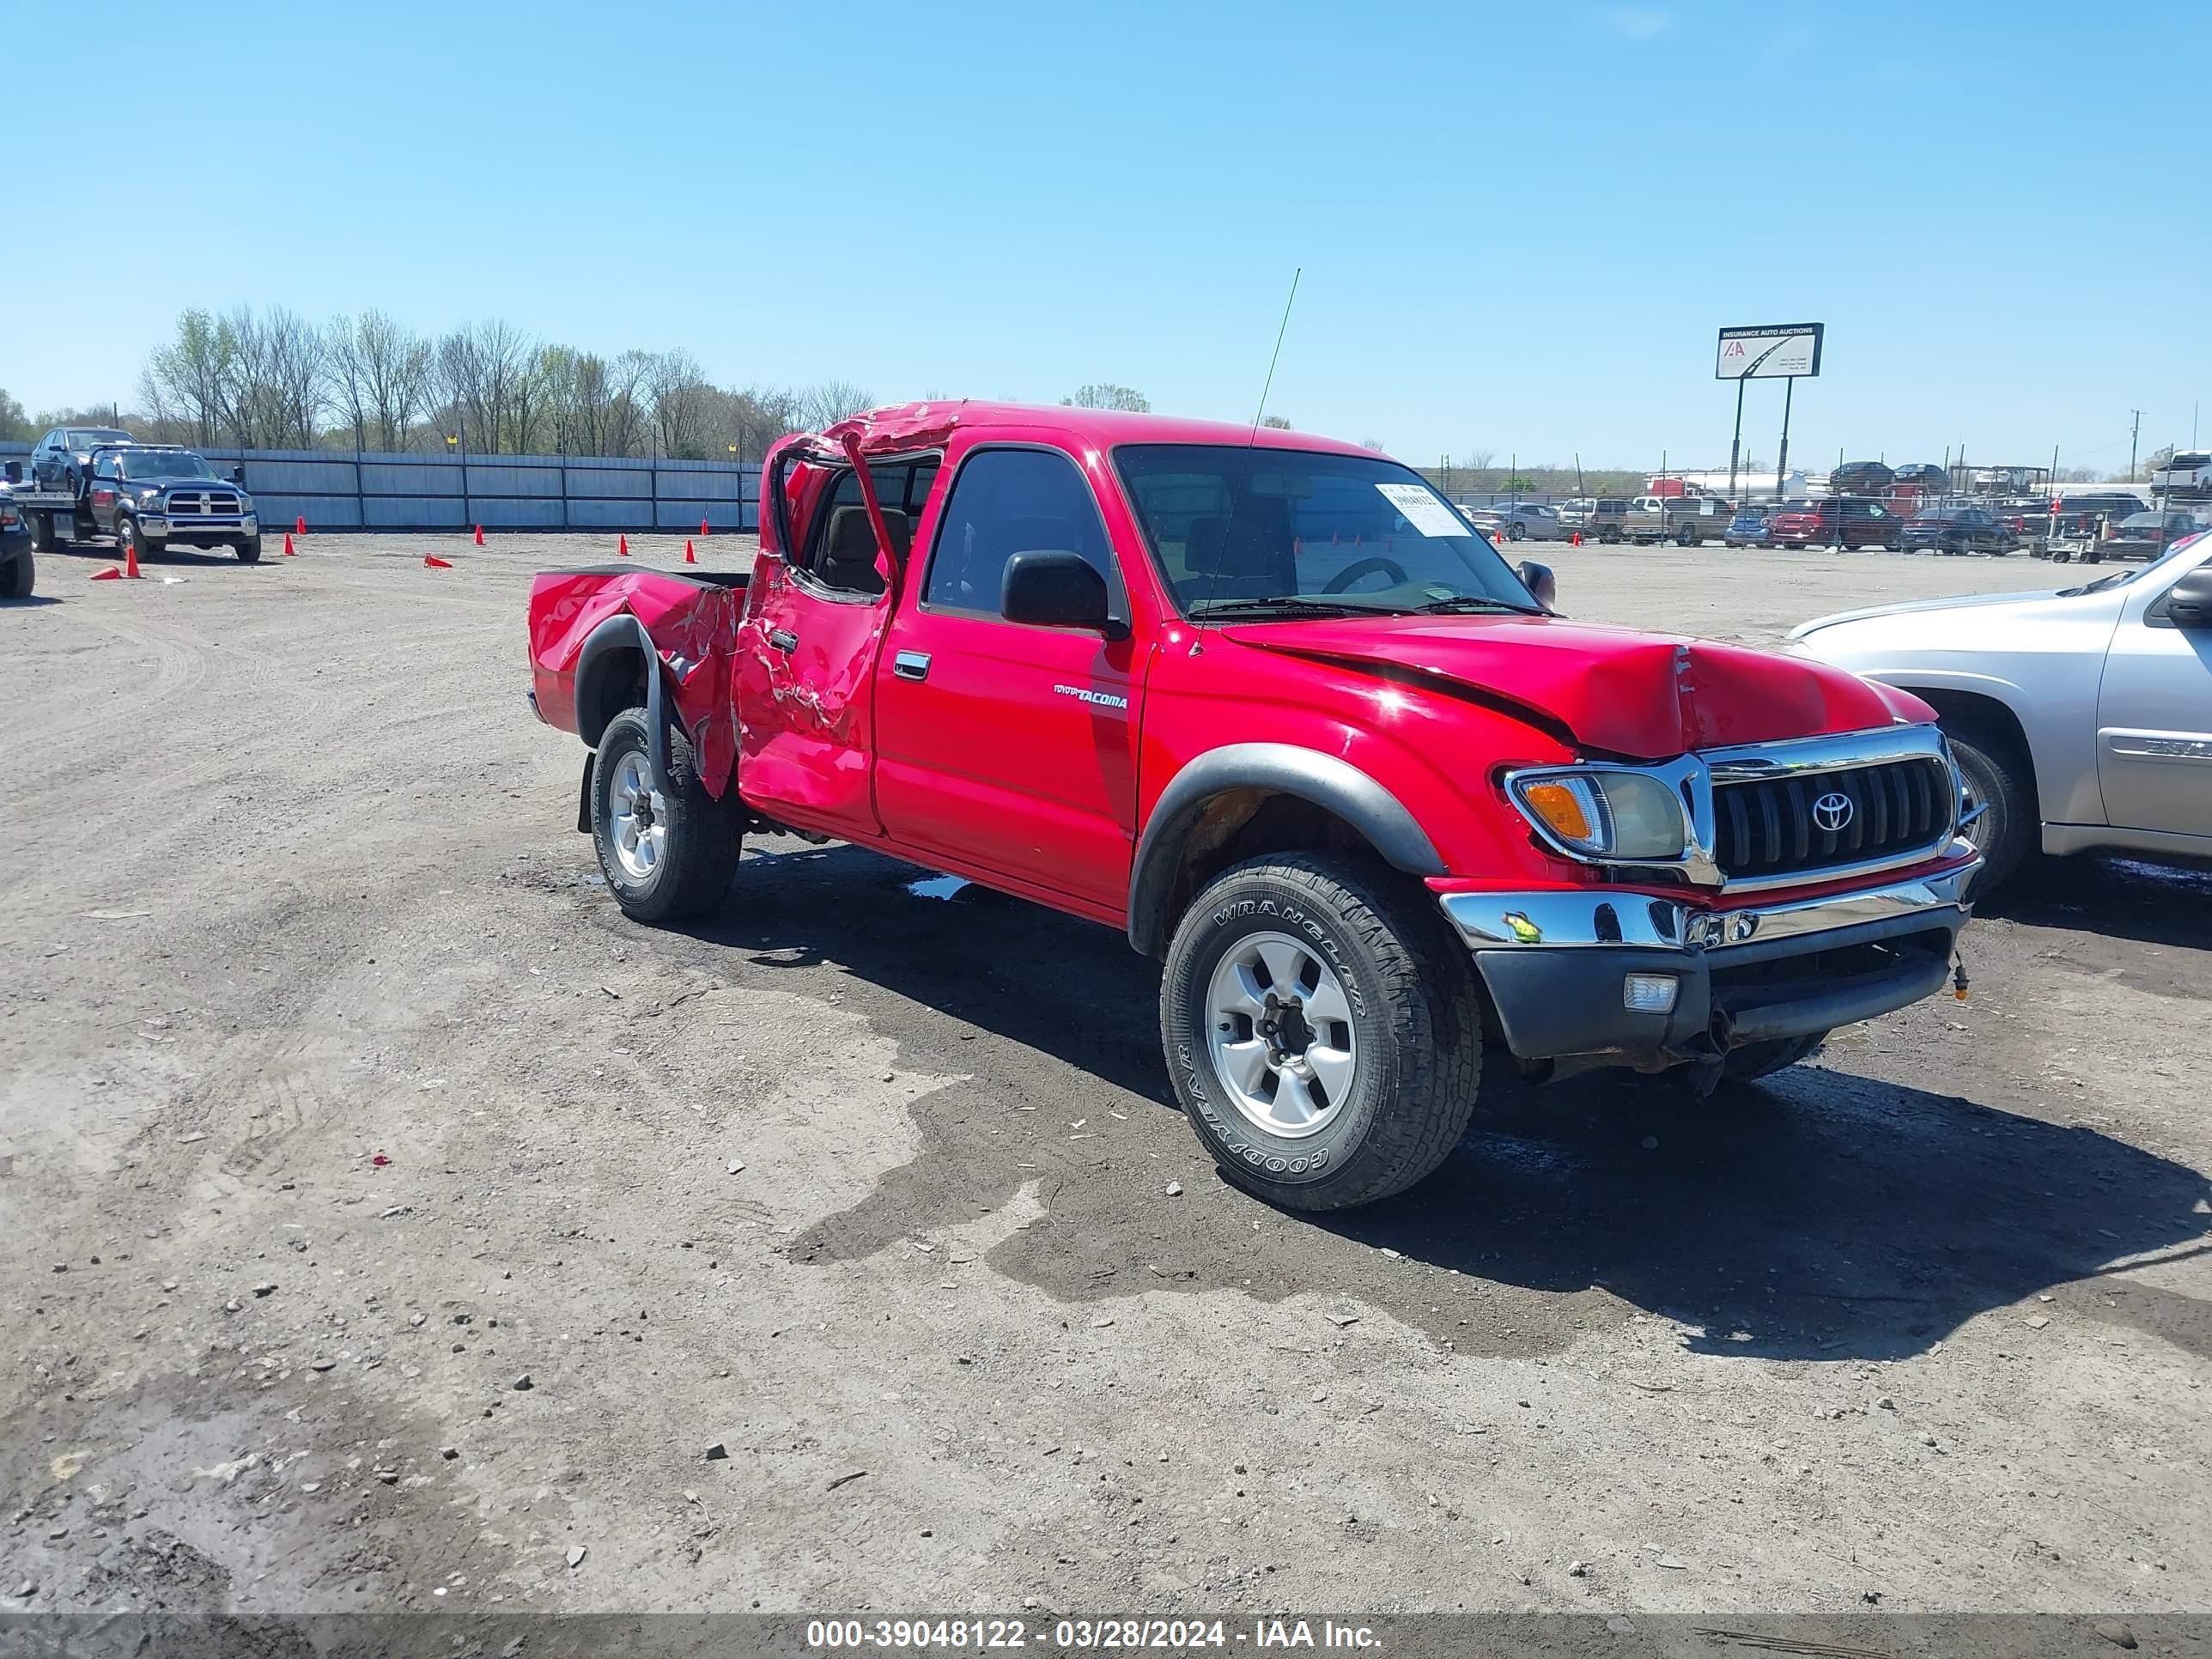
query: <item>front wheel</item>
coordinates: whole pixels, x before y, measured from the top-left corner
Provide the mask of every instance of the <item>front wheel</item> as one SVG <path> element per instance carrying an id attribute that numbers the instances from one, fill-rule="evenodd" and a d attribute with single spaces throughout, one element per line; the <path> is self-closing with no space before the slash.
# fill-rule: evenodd
<path id="1" fill-rule="evenodd" d="M 116 525 L 115 536 L 118 550 L 133 558 L 143 559 L 148 556 L 147 546 L 136 520 L 128 514 L 118 514 Z"/>
<path id="2" fill-rule="evenodd" d="M 655 925 L 707 914 L 721 904 L 739 859 L 739 838 L 730 807 L 709 796 L 696 775 L 691 747 L 680 730 L 670 730 L 668 789 L 653 787 L 646 710 L 632 708 L 616 716 L 605 730 L 594 757 L 591 789 L 592 835 L 601 871 L 623 911 L 635 920 Z"/>
<path id="3" fill-rule="evenodd" d="M 241 563 L 257 563 L 262 556 L 262 542 L 260 535 L 257 534 L 234 544 L 236 556 Z"/>
<path id="4" fill-rule="evenodd" d="M 1178 1097 L 1200 1138 L 1228 1180 L 1271 1202 L 1297 1210 L 1329 1211 L 1380 1200 L 1411 1187 L 1441 1164 L 1467 1127 L 1480 1080 L 1483 1034 L 1471 963 L 1425 896 L 1381 866 L 1343 857 L 1299 854 L 1267 857 L 1233 867 L 1201 892 L 1181 921 L 1168 952 L 1161 993 L 1162 1040 Z"/>
<path id="5" fill-rule="evenodd" d="M 1980 820 L 1963 832 L 1982 851 L 1985 866 L 1973 884 L 1977 899 L 1999 886 L 2036 850 L 2030 838 L 2037 833 L 2039 817 L 2032 769 L 2014 743 L 1979 726 L 1955 727 L 1946 725 L 1946 733 L 1964 781 L 1966 808 L 1984 807 Z"/>
<path id="6" fill-rule="evenodd" d="M 0 564 L 0 599 L 19 599 L 30 598 L 34 581 L 34 561 L 32 554 L 27 551 L 20 556 Z"/>

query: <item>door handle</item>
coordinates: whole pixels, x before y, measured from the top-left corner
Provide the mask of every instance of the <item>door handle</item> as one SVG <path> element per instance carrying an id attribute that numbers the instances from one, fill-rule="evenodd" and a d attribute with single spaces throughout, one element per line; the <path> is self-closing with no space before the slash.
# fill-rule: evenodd
<path id="1" fill-rule="evenodd" d="M 922 681 L 927 679 L 932 660 L 930 653 L 901 650 L 894 656 L 893 671 L 896 677 L 910 681 Z"/>
<path id="2" fill-rule="evenodd" d="M 774 647 L 787 654 L 794 651 L 799 642 L 797 635 L 789 630 L 780 628 L 769 629 L 767 635 L 768 642 Z"/>

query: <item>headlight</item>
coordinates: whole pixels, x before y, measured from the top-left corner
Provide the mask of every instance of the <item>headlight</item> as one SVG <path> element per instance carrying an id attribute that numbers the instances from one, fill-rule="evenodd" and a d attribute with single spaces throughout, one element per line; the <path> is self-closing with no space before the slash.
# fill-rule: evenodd
<path id="1" fill-rule="evenodd" d="M 1671 860 L 1681 857 L 1688 835 L 1686 814 L 1672 787 L 1658 778 L 1633 771 L 1595 771 L 1542 774 L 1515 780 L 1510 789 L 1521 811 L 1564 847 L 1581 854 L 1607 859 Z"/>
<path id="2" fill-rule="evenodd" d="M 159 488 L 147 488 L 138 491 L 138 498 L 142 505 L 149 505 L 155 503 L 161 499 L 161 492 Z"/>

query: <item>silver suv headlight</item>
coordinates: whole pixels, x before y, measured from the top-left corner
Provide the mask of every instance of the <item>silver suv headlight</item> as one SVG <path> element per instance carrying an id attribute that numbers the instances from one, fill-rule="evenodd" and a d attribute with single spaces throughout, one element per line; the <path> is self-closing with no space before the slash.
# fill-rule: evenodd
<path id="1" fill-rule="evenodd" d="M 1522 773 L 1510 780 L 1509 791 L 1516 806 L 1545 836 L 1569 853 L 1588 857 L 1628 860 L 1671 861 L 1682 857 L 1689 839 L 1689 820 L 1675 789 L 1659 777 L 1631 770 L 1588 769 Z"/>

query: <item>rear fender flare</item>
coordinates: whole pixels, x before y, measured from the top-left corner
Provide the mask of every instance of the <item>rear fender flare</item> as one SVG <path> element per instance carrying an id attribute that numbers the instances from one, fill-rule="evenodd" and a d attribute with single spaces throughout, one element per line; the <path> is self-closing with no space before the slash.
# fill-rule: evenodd
<path id="1" fill-rule="evenodd" d="M 574 684 L 579 734 L 588 746 L 596 747 L 605 725 L 597 731 L 586 729 L 592 717 L 586 712 L 598 708 L 597 693 L 600 677 L 615 670 L 611 653 L 629 647 L 641 651 L 647 665 L 646 710 L 649 738 L 647 753 L 655 788 L 665 793 L 669 788 L 668 714 L 661 659 L 645 626 L 635 616 L 626 612 L 606 618 L 594 628 L 579 652 Z"/>
<path id="2" fill-rule="evenodd" d="M 1254 742 L 1230 744 L 1202 753 L 1179 770 L 1162 792 L 1142 832 L 1133 864 L 1127 911 L 1128 940 L 1140 954 L 1157 957 L 1164 952 L 1176 919 L 1168 913 L 1186 840 L 1212 799 L 1226 791 L 1258 789 L 1302 799 L 1332 813 L 1358 831 L 1394 868 L 1423 878 L 1447 873 L 1445 866 L 1424 830 L 1402 802 L 1370 775 L 1339 757 L 1283 743 Z"/>

